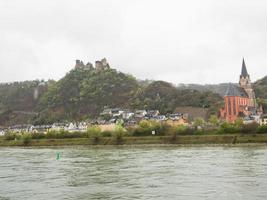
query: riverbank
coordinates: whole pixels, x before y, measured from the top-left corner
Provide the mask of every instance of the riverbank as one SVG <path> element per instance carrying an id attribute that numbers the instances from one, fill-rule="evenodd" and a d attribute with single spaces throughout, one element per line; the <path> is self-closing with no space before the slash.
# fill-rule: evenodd
<path id="1" fill-rule="evenodd" d="M 77 138 L 55 139 L 32 139 L 26 143 L 22 140 L 5 140 L 4 138 L 0 138 L 0 146 L 57 146 L 80 145 L 138 145 L 161 144 L 233 144 L 256 143 L 267 143 L 267 134 L 226 134 L 224 135 L 193 135 L 170 137 L 172 136 L 155 136 L 133 137 L 124 137 L 120 139 L 111 137 L 100 137 L 96 139 L 94 138 Z"/>

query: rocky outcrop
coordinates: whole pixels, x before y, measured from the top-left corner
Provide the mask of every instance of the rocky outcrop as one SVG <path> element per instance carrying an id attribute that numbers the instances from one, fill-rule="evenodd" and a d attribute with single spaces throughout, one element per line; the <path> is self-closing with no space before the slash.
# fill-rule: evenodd
<path id="1" fill-rule="evenodd" d="M 109 64 L 108 63 L 106 58 L 103 58 L 103 59 L 99 61 L 95 61 L 95 68 L 89 61 L 85 66 L 83 62 L 84 61 L 78 60 L 76 60 L 75 70 L 76 69 L 86 69 L 84 70 L 95 69 L 97 71 L 102 71 L 110 68 Z"/>

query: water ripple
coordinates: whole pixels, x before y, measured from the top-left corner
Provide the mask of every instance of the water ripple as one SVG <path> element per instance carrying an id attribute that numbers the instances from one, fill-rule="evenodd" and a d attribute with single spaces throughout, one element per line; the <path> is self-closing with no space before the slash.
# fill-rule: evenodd
<path id="1" fill-rule="evenodd" d="M 112 147 L 93 148 L 81 147 L 53 148 L 0 148 L 0 200 L 19 199 L 84 199 L 154 199 L 224 199 L 267 199 L 267 150 L 266 146 L 232 147 L 211 146 L 207 147 L 175 147 L 171 146 L 165 147 L 137 147 L 133 148 L 127 147 L 120 148 Z M 59 151 L 61 159 L 56 161 L 56 155 Z"/>

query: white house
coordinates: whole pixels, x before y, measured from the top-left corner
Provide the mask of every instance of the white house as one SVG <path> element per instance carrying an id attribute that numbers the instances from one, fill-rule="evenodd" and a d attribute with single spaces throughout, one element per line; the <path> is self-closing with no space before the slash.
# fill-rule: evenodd
<path id="1" fill-rule="evenodd" d="M 147 113 L 147 111 L 145 110 L 136 110 L 135 113 L 135 117 L 138 118 L 143 118 Z"/>
<path id="2" fill-rule="evenodd" d="M 129 111 L 125 111 L 122 115 L 122 118 L 125 119 L 129 119 L 133 117 L 134 115 L 134 113 Z"/>
<path id="3" fill-rule="evenodd" d="M 263 115 L 260 121 L 260 125 L 267 125 L 267 115 Z"/>
<path id="4" fill-rule="evenodd" d="M 5 135 L 5 131 L 4 130 L 0 130 L 0 136 L 4 136 Z"/>
<path id="5" fill-rule="evenodd" d="M 67 131 L 72 132 L 79 131 L 78 127 L 77 127 L 76 123 L 71 123 L 64 129 Z"/>
<path id="6" fill-rule="evenodd" d="M 64 130 L 66 125 L 67 124 L 61 123 L 54 123 L 51 128 L 51 130 L 60 131 L 60 130 Z"/>
<path id="7" fill-rule="evenodd" d="M 78 129 L 83 132 L 85 132 L 87 129 L 87 123 L 85 122 L 80 122 L 78 125 Z"/>

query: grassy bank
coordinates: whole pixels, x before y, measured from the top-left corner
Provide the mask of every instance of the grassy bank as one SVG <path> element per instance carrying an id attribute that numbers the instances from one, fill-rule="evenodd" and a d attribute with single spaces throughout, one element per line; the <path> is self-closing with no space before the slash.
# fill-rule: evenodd
<path id="1" fill-rule="evenodd" d="M 76 138 L 54 139 L 31 139 L 26 143 L 22 140 L 5 140 L 4 138 L 0 138 L 0 146 L 56 146 L 79 145 L 130 145 L 163 144 L 230 144 L 253 143 L 267 143 L 267 134 L 226 134 L 224 135 L 198 135 L 178 136 L 174 137 L 170 136 L 161 136 L 127 137 L 123 137 L 118 140 L 118 138 L 110 137 L 98 137 L 97 141 L 93 138 Z"/>

